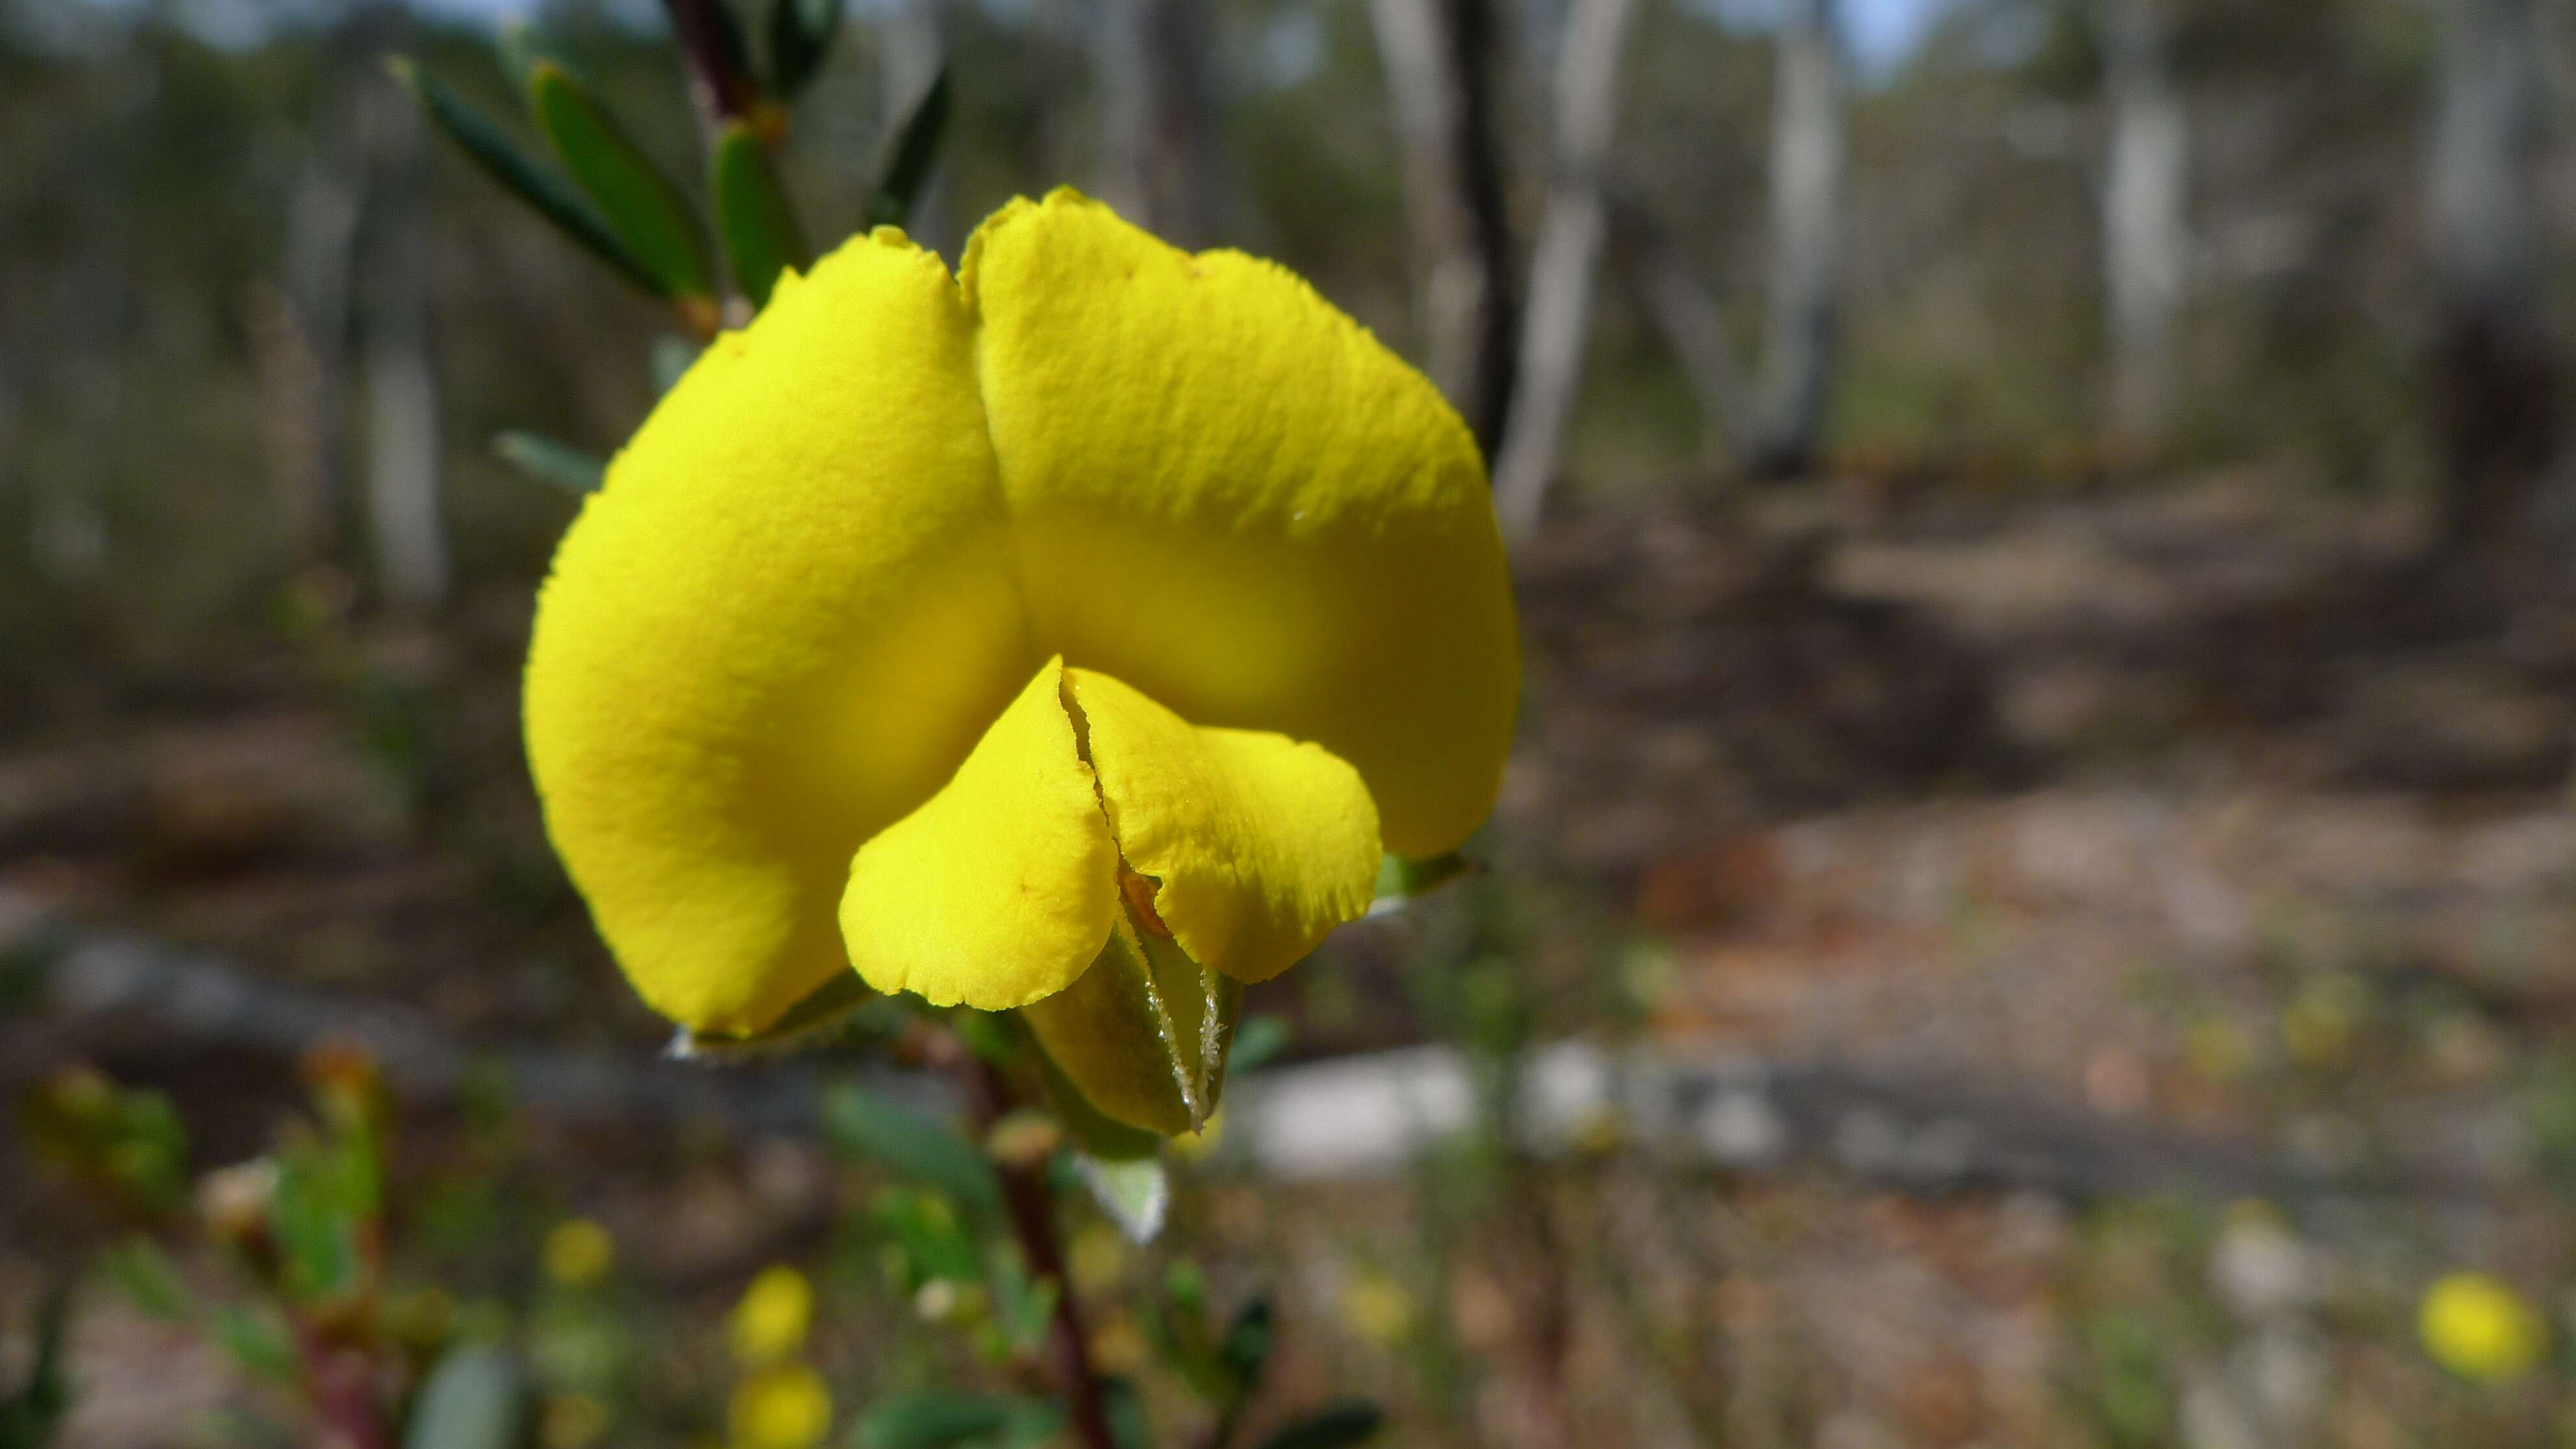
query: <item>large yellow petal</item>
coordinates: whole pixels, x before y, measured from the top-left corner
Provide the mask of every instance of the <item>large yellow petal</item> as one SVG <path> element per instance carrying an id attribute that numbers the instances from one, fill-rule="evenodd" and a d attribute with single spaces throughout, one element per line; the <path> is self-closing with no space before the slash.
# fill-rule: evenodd
<path id="1" fill-rule="evenodd" d="M 1479 457 L 1464 426 L 1425 379 L 1285 269 L 1226 251 L 1191 256 L 1164 245 L 1088 200 L 1061 190 L 1042 203 L 1014 202 L 986 222 L 967 247 L 963 287 L 981 322 L 977 361 L 1037 647 L 1121 679 L 1193 723 L 1274 731 L 1317 743 L 1356 766 L 1376 802 L 1387 848 L 1419 855 L 1454 848 L 1490 811 L 1512 728 L 1518 657 L 1504 558 Z"/>
<path id="2" fill-rule="evenodd" d="M 781 291 L 748 330 L 720 338 L 643 426 L 562 543 L 539 605 L 524 694 L 528 746 L 550 833 L 618 959 L 648 1003 L 702 1031 L 755 1030 L 847 966 L 835 912 L 857 846 L 936 791 L 1036 666 L 1013 573 L 1008 528 L 973 377 L 973 322 L 939 260 L 886 231 L 853 241 Z"/>
<path id="3" fill-rule="evenodd" d="M 1378 812 L 1354 767 L 1318 746 L 1269 733 L 1195 727 L 1117 678 L 1077 668 L 1066 672 L 1069 695 L 1080 714 L 1111 832 L 1129 868 L 1157 883 L 1152 909 L 1190 958 L 1245 983 L 1267 980 L 1310 953 L 1333 928 L 1366 912 L 1381 859 Z"/>
<path id="4" fill-rule="evenodd" d="M 1059 992 L 1084 973 L 1107 941 L 1119 906 L 1118 853 L 1063 698 L 1065 670 L 1053 660 L 1034 676 L 937 795 L 863 845 L 851 867 L 839 915 L 851 962 L 870 985 L 883 992 L 912 991 L 939 1005 L 963 1003 L 988 1011 L 1017 1007 Z"/>

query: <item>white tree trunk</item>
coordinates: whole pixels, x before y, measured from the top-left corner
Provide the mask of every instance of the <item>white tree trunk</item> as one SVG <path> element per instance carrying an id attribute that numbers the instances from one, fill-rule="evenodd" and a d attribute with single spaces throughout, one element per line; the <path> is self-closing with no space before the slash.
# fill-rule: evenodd
<path id="1" fill-rule="evenodd" d="M 1789 475 L 1810 467 L 1820 441 L 1834 363 L 1843 232 L 1846 143 L 1845 73 L 1835 0 L 1781 0 L 1771 154 L 1767 353 L 1763 389 L 1763 424 L 1749 463 L 1757 475 Z"/>
<path id="2" fill-rule="evenodd" d="M 416 106 L 399 89 L 387 82 L 372 88 L 367 129 L 374 161 L 363 270 L 359 280 L 367 413 L 367 503 L 377 582 L 389 604 L 423 610 L 443 603 L 452 581 L 442 513 L 441 399 L 433 347 L 427 217 L 422 203 L 427 177 L 427 135 Z"/>
<path id="3" fill-rule="evenodd" d="M 1499 443 L 1512 391 L 1515 323 L 1508 285 L 1509 239 L 1491 123 L 1489 87 L 1493 20 L 1487 0 L 1369 0 L 1389 92 L 1415 259 L 1418 322 L 1428 374 L 1459 409 L 1488 451 Z"/>
<path id="4" fill-rule="evenodd" d="M 2535 484 L 2553 461 L 2557 444 L 2555 339 L 2545 317 L 2541 229 L 2533 183 L 2539 143 L 2543 53 L 2535 0 L 2448 0 L 2429 159 L 2431 257 L 2439 306 L 2434 385 L 2449 472 L 2446 521 L 2453 543 L 2481 545 L 2511 542 Z"/>
<path id="5" fill-rule="evenodd" d="M 1556 74 L 1556 158 L 1547 207 L 1532 262 L 1517 379 L 1518 392 L 1493 475 L 1497 507 L 1507 536 L 1526 537 L 1538 522 L 1547 488 L 1559 465 L 1565 435 L 1580 391 L 1598 267 L 1608 229 L 1604 177 L 1615 127 L 1618 81 L 1634 0 L 1573 0 Z"/>
<path id="6" fill-rule="evenodd" d="M 2187 108 L 2172 73 L 2160 0 L 2102 0 L 2108 131 L 2102 199 L 2103 250 L 2108 327 L 2113 357 L 2113 415 L 2118 431 L 2134 439 L 2151 439 L 2161 430 L 2170 400 L 2173 327 L 2187 287 L 2190 245 L 2187 216 L 2189 133 Z"/>

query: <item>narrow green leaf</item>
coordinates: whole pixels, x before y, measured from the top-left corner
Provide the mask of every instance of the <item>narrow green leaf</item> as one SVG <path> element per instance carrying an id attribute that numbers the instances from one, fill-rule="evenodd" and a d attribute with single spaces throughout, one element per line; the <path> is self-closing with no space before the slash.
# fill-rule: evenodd
<path id="1" fill-rule="evenodd" d="M 73 1401 L 73 1386 L 66 1367 L 72 1285 L 68 1277 L 52 1283 L 38 1306 L 34 1328 L 34 1355 L 23 1379 L 0 1402 L 0 1449 L 37 1449 L 50 1442 Z"/>
<path id="2" fill-rule="evenodd" d="M 1253 1298 L 1237 1313 L 1218 1348 L 1219 1360 L 1236 1385 L 1237 1397 L 1248 1394 L 1258 1382 L 1272 1345 L 1274 1334 L 1274 1313 L 1272 1303 L 1265 1294 Z"/>
<path id="3" fill-rule="evenodd" d="M 527 1379 L 513 1355 L 490 1345 L 466 1345 L 450 1351 L 441 1358 L 417 1394 L 403 1437 L 404 1449 L 515 1449 L 528 1441 Z"/>
<path id="4" fill-rule="evenodd" d="M 1131 1241 L 1139 1245 L 1150 1243 L 1162 1227 L 1170 1197 L 1168 1175 L 1160 1159 L 1150 1157 L 1116 1161 L 1101 1160 L 1085 1154 L 1076 1158 L 1082 1180 L 1102 1209 Z"/>
<path id="5" fill-rule="evenodd" d="M 390 72 L 416 96 L 438 129 L 497 182 L 628 281 L 656 298 L 667 298 L 670 290 L 630 249 L 605 217 L 570 183 L 529 156 L 497 124 L 443 82 L 422 71 L 406 58 L 394 57 L 387 61 Z"/>
<path id="6" fill-rule="evenodd" d="M 710 187 L 717 225 L 739 287 L 755 307 L 765 306 L 780 273 L 789 268 L 804 269 L 810 260 L 800 229 L 765 146 L 747 124 L 731 120 L 720 129 L 710 157 Z"/>
<path id="7" fill-rule="evenodd" d="M 1031 1444 L 1060 1433 L 1065 1417 L 1062 1407 L 1051 1400 L 968 1391 L 933 1389 L 895 1396 L 872 1406 L 859 1420 L 854 1441 L 862 1449 L 935 1449 L 972 1440 L 999 1437 L 1013 1444 Z"/>
<path id="8" fill-rule="evenodd" d="M 1383 1413 L 1377 1405 L 1367 1401 L 1355 1400 L 1337 1404 L 1288 1424 L 1264 1439 L 1259 1449 L 1341 1449 L 1361 1443 L 1374 1436 L 1383 1423 Z"/>
<path id="9" fill-rule="evenodd" d="M 156 1241 L 139 1235 L 103 1252 L 99 1267 L 113 1285 L 144 1315 L 167 1322 L 184 1322 L 191 1314 L 191 1292 L 174 1264 Z"/>
<path id="10" fill-rule="evenodd" d="M 950 79 L 944 64 L 929 87 L 900 128 L 870 205 L 868 224 L 902 226 L 928 180 L 947 126 L 950 109 Z"/>
<path id="11" fill-rule="evenodd" d="M 696 216 L 675 184 L 628 136 L 599 101 L 556 62 L 539 59 L 529 74 L 531 109 L 546 140 L 628 248 L 671 297 L 713 297 L 712 271 Z"/>
<path id="12" fill-rule="evenodd" d="M 976 1147 L 947 1126 L 901 1103 L 856 1085 L 844 1085 L 825 1094 L 822 1120 L 827 1137 L 844 1151 L 870 1159 L 903 1176 L 944 1191 L 970 1207 L 989 1211 L 1000 1206 L 999 1186 L 990 1163 Z"/>
<path id="13" fill-rule="evenodd" d="M 494 454 L 529 479 L 578 495 L 596 491 L 603 481 L 606 463 L 594 455 L 544 435 L 522 430 L 504 430 L 493 437 L 491 444 Z"/>
<path id="14" fill-rule="evenodd" d="M 843 972 L 791 1008 L 767 1029 L 749 1035 L 727 1036 L 679 1028 L 666 1051 L 674 1059 L 720 1064 L 817 1048 L 839 1039 L 844 1031 L 859 1025 L 871 1010 L 888 1007 L 888 999 L 870 990 L 854 972 Z"/>
<path id="15" fill-rule="evenodd" d="M 836 36 L 844 8 L 842 0 L 773 0 L 768 19 L 769 87 L 781 97 L 793 99 L 819 71 Z"/>

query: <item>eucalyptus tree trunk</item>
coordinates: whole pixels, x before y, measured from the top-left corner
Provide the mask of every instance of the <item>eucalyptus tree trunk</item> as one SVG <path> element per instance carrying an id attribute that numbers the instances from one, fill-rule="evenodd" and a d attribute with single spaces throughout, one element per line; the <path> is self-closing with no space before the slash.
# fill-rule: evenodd
<path id="1" fill-rule="evenodd" d="M 366 503 L 377 585 L 389 604 L 423 610 L 443 603 L 451 585 L 451 570 L 442 514 L 441 399 L 433 346 L 428 220 L 424 203 L 428 172 L 427 130 L 409 97 L 388 82 L 370 88 L 366 131 L 372 160 L 358 282 L 366 408 Z"/>
<path id="2" fill-rule="evenodd" d="M 1558 61 L 1555 101 L 1556 151 L 1547 207 L 1534 254 L 1518 364 L 1518 398 L 1511 409 L 1494 474 L 1496 501 L 1506 535 L 1525 538 L 1537 525 L 1548 486 L 1560 463 L 1563 439 L 1580 390 L 1598 268 L 1608 229 L 1605 177 L 1615 125 L 1620 64 L 1636 0 L 1574 0 Z"/>
<path id="3" fill-rule="evenodd" d="M 2102 197 L 2103 259 L 2112 363 L 2112 404 L 2116 431 L 2132 439 L 2152 439 L 2162 430 L 2170 402 L 2174 324 L 2187 284 L 2190 242 L 2187 215 L 2189 124 L 2184 98 L 2173 77 L 2162 0 L 2101 0 L 2108 134 Z"/>
<path id="4" fill-rule="evenodd" d="M 1492 0 L 1369 0 L 1397 134 L 1415 266 L 1418 322 L 1430 376 L 1458 407 L 1489 457 L 1499 444 L 1508 417 L 1516 367 L 1516 313 L 1510 289 L 1510 235 L 1493 114 L 1496 20 Z"/>
<path id="5" fill-rule="evenodd" d="M 1834 364 L 1838 314 L 1846 161 L 1845 70 L 1835 0 L 1782 0 L 1778 35 L 1771 154 L 1767 341 L 1759 432 L 1746 458 L 1749 473 L 1764 477 L 1796 475 L 1812 467 L 1819 446 Z"/>
<path id="6" fill-rule="evenodd" d="M 1220 113 L 1210 66 L 1211 45 L 1205 0 L 1109 0 L 1099 35 L 1105 102 L 1107 196 L 1122 213 L 1178 246 L 1195 248 L 1243 238 L 1245 213 L 1220 135 Z"/>
<path id="7" fill-rule="evenodd" d="M 302 567 L 325 563 L 339 553 L 348 448 L 342 412 L 364 159 L 352 141 L 358 128 L 345 103 L 324 115 L 288 203 L 281 285 L 272 291 L 254 289 L 246 300 L 263 396 L 283 534 L 290 557 Z"/>
<path id="8" fill-rule="evenodd" d="M 2538 0 L 2447 0 L 2427 183 L 2432 208 L 2429 227 L 2439 313 L 2432 360 L 2434 405 L 2447 469 L 2445 528 L 2451 544 L 2483 550 L 2510 539 L 2559 447 L 2554 398 L 2559 367 L 2555 339 L 2544 318 L 2542 238 L 2534 188 L 2542 84 Z"/>

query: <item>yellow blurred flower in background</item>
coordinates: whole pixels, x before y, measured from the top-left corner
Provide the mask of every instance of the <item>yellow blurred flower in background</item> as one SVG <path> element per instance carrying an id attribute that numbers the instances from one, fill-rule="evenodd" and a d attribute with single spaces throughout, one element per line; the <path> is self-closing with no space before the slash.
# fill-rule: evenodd
<path id="1" fill-rule="evenodd" d="M 756 1276 L 733 1312 L 730 1324 L 731 1347 L 738 1361 L 750 1366 L 768 1365 L 787 1358 L 802 1349 L 810 1328 L 813 1309 L 813 1291 L 806 1276 L 790 1265 L 773 1265 Z"/>
<path id="2" fill-rule="evenodd" d="M 734 1449 L 809 1449 L 826 1438 L 832 1422 L 832 1404 L 827 1386 L 811 1365 L 790 1361 L 762 1369 L 740 1380 L 732 1394 L 728 1421 Z"/>
<path id="3" fill-rule="evenodd" d="M 1346 1326 L 1361 1340 L 1383 1348 L 1396 1342 L 1411 1332 L 1417 1312 L 1414 1295 L 1385 1274 L 1372 1269 L 1355 1272 L 1341 1294 L 1340 1306 Z"/>
<path id="4" fill-rule="evenodd" d="M 2458 1271 L 2440 1279 L 2426 1292 L 2420 1307 L 2419 1330 L 2426 1351 L 2438 1363 L 2466 1380 L 2499 1383 L 2520 1376 L 2537 1364 L 2546 1349 L 2547 1329 L 2536 1311 L 2508 1286 L 2488 1274 Z"/>
<path id="5" fill-rule="evenodd" d="M 614 1240 L 604 1227 L 592 1219 L 579 1218 L 565 1221 L 550 1231 L 543 1244 L 542 1259 L 547 1278 L 566 1288 L 585 1288 L 601 1279 L 614 1263 Z"/>

